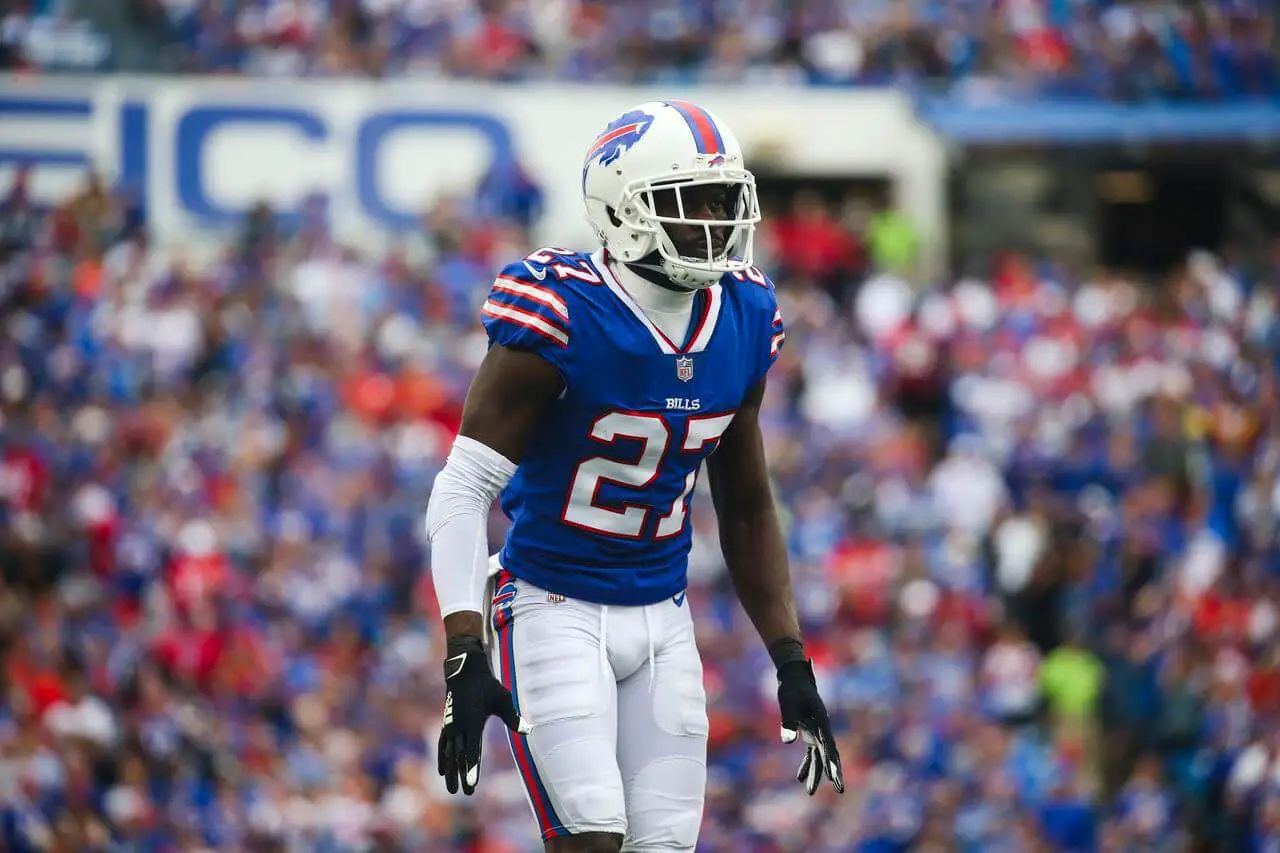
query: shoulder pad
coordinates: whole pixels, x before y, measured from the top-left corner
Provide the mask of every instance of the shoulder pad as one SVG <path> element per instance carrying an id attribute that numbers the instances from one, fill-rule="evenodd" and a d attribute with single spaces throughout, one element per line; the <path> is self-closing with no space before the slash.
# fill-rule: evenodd
<path id="1" fill-rule="evenodd" d="M 486 329 L 493 343 L 528 349 L 540 349 L 549 344 L 562 348 L 569 347 L 572 331 L 570 283 L 601 284 L 600 277 L 585 255 L 558 248 L 544 248 L 508 265 L 496 276 L 481 311 Z"/>

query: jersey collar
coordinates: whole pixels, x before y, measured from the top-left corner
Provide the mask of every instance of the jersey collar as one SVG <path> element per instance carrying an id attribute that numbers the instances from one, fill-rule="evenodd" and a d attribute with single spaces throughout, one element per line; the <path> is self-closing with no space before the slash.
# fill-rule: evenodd
<path id="1" fill-rule="evenodd" d="M 589 258 L 607 286 L 647 330 L 661 351 L 666 354 L 685 354 L 701 352 L 707 347 L 717 324 L 723 301 L 722 285 L 717 283 L 701 291 L 701 307 L 695 306 L 696 321 L 687 335 L 684 346 L 678 346 L 651 322 L 643 310 L 620 284 L 609 266 L 601 248 Z"/>

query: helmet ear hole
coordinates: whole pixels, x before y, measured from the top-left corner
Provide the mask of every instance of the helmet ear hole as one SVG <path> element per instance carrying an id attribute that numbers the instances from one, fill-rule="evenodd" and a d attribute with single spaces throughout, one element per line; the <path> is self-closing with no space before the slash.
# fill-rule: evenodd
<path id="1" fill-rule="evenodd" d="M 615 227 L 620 228 L 622 225 L 621 220 L 617 217 L 615 209 L 611 206 L 607 206 L 605 209 L 611 223 Z"/>

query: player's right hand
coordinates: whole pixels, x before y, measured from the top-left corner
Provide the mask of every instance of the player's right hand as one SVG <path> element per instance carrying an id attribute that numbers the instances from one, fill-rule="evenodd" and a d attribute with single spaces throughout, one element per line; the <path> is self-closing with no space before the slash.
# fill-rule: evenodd
<path id="1" fill-rule="evenodd" d="M 460 781 L 463 792 L 468 795 L 473 793 L 478 782 L 484 726 L 490 715 L 497 715 L 511 730 L 527 735 L 532 729 L 518 714 L 511 693 L 493 676 L 480 639 L 473 636 L 461 636 L 449 640 L 444 668 L 446 688 L 443 723 L 438 745 L 438 771 L 445 779 L 447 789 L 452 794 L 457 792 Z"/>

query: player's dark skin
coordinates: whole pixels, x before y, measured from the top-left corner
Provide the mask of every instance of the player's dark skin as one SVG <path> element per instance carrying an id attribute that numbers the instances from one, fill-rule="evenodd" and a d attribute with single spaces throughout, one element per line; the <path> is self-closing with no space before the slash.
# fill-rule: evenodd
<path id="1" fill-rule="evenodd" d="M 765 384 L 763 379 L 747 395 L 707 463 L 713 501 L 716 508 L 722 551 L 739 599 L 767 647 L 783 638 L 801 638 L 784 543 L 772 496 L 758 416 Z M 483 360 L 466 398 L 460 433 L 482 443 L 518 464 L 543 417 L 562 391 L 562 378 L 553 366 L 536 354 L 494 345 Z M 615 853 L 621 849 L 622 835 L 594 832 L 551 839 L 544 844 L 547 853 Z M 483 616 L 477 612 L 457 612 L 444 619 L 447 637 L 483 636 Z M 667 226 L 677 247 L 687 238 L 701 245 L 704 238 L 700 226 L 686 226 L 688 234 L 676 234 L 676 226 Z M 724 218 L 723 210 L 710 203 L 698 206 L 698 218 Z"/>
<path id="2" fill-rule="evenodd" d="M 685 217 L 706 220 L 724 220 L 730 217 L 733 207 L 728 186 L 717 184 L 706 184 L 681 189 Z M 679 254 L 688 257 L 703 257 L 706 253 L 706 237 L 703 226 L 673 223 L 668 223 L 664 226 Z M 680 205 L 673 190 L 654 191 L 653 203 L 654 211 L 661 216 L 680 216 Z M 713 252 L 718 255 L 723 252 L 729 236 L 730 228 L 726 226 L 711 227 L 711 240 Z"/>

